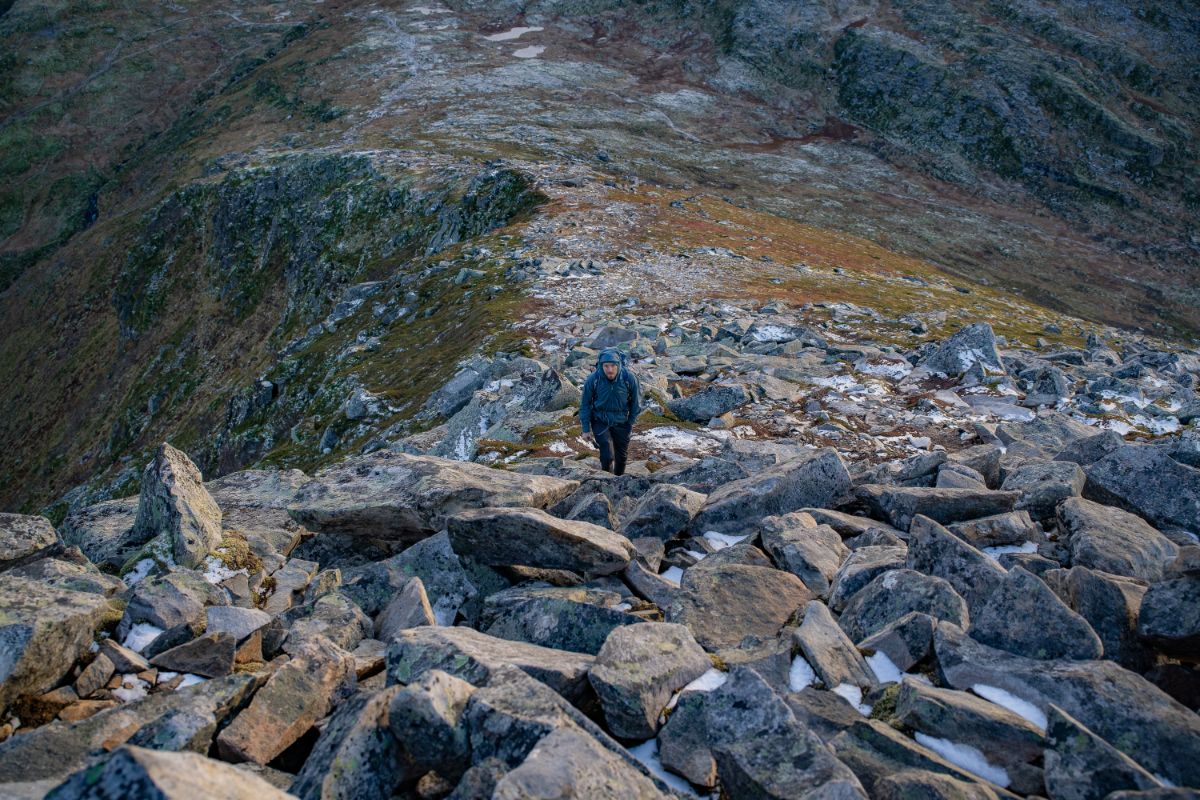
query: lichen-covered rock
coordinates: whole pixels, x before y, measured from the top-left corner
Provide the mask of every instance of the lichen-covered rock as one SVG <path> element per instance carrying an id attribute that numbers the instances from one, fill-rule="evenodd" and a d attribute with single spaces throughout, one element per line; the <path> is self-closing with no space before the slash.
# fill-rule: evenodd
<path id="1" fill-rule="evenodd" d="M 1103 646 L 1104 657 L 1136 672 L 1144 672 L 1153 660 L 1144 643 L 1139 640 L 1136 630 L 1141 606 L 1147 587 L 1144 582 L 1131 578 L 1115 575 L 1081 566 L 1076 566 L 1068 570 L 1062 580 L 1062 595 L 1070 607 L 1086 620 L 1100 638 Z"/>
<path id="2" fill-rule="evenodd" d="M 1153 584 L 1143 596 L 1137 620 L 1137 633 L 1157 648 L 1174 656 L 1189 659 L 1200 657 L 1200 577 L 1190 575 Z"/>
<path id="3" fill-rule="evenodd" d="M 1117 790 L 1148 790 L 1162 787 L 1158 780 L 1129 757 L 1098 736 L 1057 706 L 1051 705 L 1047 714 L 1045 765 L 1045 781 L 1048 795 L 1056 800 L 1086 800 L 1097 797 L 1106 797 Z"/>
<path id="4" fill-rule="evenodd" d="M 465 510 L 488 506 L 545 508 L 570 494 L 579 484 L 574 481 L 494 469 L 482 465 L 384 450 L 348 459 L 322 471 L 301 487 L 288 509 L 293 518 L 313 531 L 351 534 L 375 538 L 414 542 L 439 531 L 449 515 Z"/>
<path id="5" fill-rule="evenodd" d="M 66 544 L 78 546 L 87 558 L 98 566 L 115 570 L 121 568 L 156 532 L 138 530 L 135 526 L 138 514 L 139 496 L 105 501 L 80 508 L 68 514 L 60 527 L 63 540 Z"/>
<path id="6" fill-rule="evenodd" d="M 164 800 L 188 800 L 201 796 L 226 798 L 230 800 L 284 800 L 290 796 L 259 777 L 225 763 L 191 752 L 165 752 L 126 745 L 118 749 L 99 763 L 80 772 L 46 796 L 60 800 L 103 800 L 120 797 L 152 797 Z"/>
<path id="7" fill-rule="evenodd" d="M 879 575 L 888 571 L 904 567 L 907 559 L 907 546 L 894 545 L 867 545 L 854 550 L 842 564 L 832 581 L 828 604 L 832 611 L 841 612 L 852 597 Z"/>
<path id="8" fill-rule="evenodd" d="M 329 642 L 313 644 L 279 668 L 255 695 L 253 701 L 217 736 L 217 747 L 223 759 L 235 762 L 250 761 L 260 764 L 267 764 L 310 730 L 317 721 L 327 715 L 336 697 L 346 684 L 354 680 L 354 660 L 349 654 Z"/>
<path id="9" fill-rule="evenodd" d="M 53 688 L 87 650 L 100 623 L 112 618 L 116 610 L 108 599 L 102 595 L 59 589 L 21 578 L 0 574 L 0 708 L 5 708 L 20 695 L 41 693 Z"/>
<path id="10" fill-rule="evenodd" d="M 670 401 L 667 405 L 671 412 L 681 419 L 703 423 L 736 409 L 748 403 L 750 399 L 744 387 L 739 384 L 712 384 L 696 393 Z"/>
<path id="11" fill-rule="evenodd" d="M 991 326 L 985 322 L 977 322 L 965 326 L 939 345 L 920 364 L 932 372 L 940 372 L 952 377 L 961 376 L 977 363 L 1003 374 L 1005 368 L 998 351 L 995 336 Z"/>
<path id="12" fill-rule="evenodd" d="M 438 624 L 451 625 L 465 604 L 476 597 L 478 590 L 451 545 L 448 535 L 443 532 L 416 543 L 397 555 L 384 560 L 342 570 L 343 579 L 338 591 L 346 595 L 369 615 L 376 616 L 390 603 L 395 591 L 402 588 L 412 576 L 420 578 Z"/>
<path id="13" fill-rule="evenodd" d="M 869 637 L 856 643 L 860 652 L 871 654 L 878 652 L 885 654 L 892 663 L 903 672 L 908 672 L 932 653 L 932 641 L 933 631 L 936 621 L 928 615 L 918 612 L 912 612 L 889 623 Z"/>
<path id="14" fill-rule="evenodd" d="M 1066 534 L 1066 543 L 1070 550 L 1073 564 L 1153 582 L 1162 578 L 1164 569 L 1178 554 L 1177 546 L 1135 514 L 1081 498 L 1070 498 L 1059 506 L 1057 514 L 1059 525 Z"/>
<path id="15" fill-rule="evenodd" d="M 828 596 L 831 584 L 841 565 L 850 552 L 837 532 L 830 526 L 817 524 L 811 515 L 803 512 L 794 512 L 780 516 L 765 517 L 760 523 L 760 535 L 763 547 L 779 567 L 797 576 L 818 596 Z"/>
<path id="16" fill-rule="evenodd" d="M 670 796 L 659 789 L 654 782 L 602 747 L 594 738 L 579 730 L 564 728 L 550 733 L 536 744 L 522 763 L 499 780 L 492 795 L 495 800 L 554 800 L 565 797 L 611 796 L 641 800 L 666 800 Z"/>
<path id="17" fill-rule="evenodd" d="M 970 620 L 966 602 L 946 580 L 907 569 L 897 569 L 881 573 L 852 597 L 843 609 L 838 623 L 854 642 L 874 635 L 885 627 L 912 612 L 920 612 L 938 620 L 945 620 L 966 628 Z"/>
<path id="18" fill-rule="evenodd" d="M 614 592 L 578 587 L 537 587 L 518 586 L 489 595 L 484 604 L 478 629 L 490 635 L 556 649 L 596 655 L 615 628 L 644 622 L 642 618 L 621 610 L 622 596 Z"/>
<path id="19" fill-rule="evenodd" d="M 185 454 L 163 442 L 143 473 L 137 515 L 134 527 L 145 540 L 159 535 L 168 536 L 175 561 L 184 567 L 197 567 L 222 541 L 222 516 L 220 508 L 205 487 L 199 470 Z"/>
<path id="20" fill-rule="evenodd" d="M 1086 479 L 1084 472 L 1078 465 L 1064 461 L 1030 461 L 1007 473 L 1000 490 L 1020 492 L 1021 496 L 1016 505 L 1016 509 L 1027 511 L 1035 520 L 1053 519 L 1058 504 L 1067 499 L 1081 495 Z"/>
<path id="21" fill-rule="evenodd" d="M 760 640 L 772 639 L 788 620 L 814 596 L 795 575 L 768 567 L 730 564 L 718 567 L 686 571 L 680 585 L 680 592 L 665 610 L 667 621 L 686 625 L 700 644 L 709 651 L 738 646 L 749 637 Z"/>
<path id="22" fill-rule="evenodd" d="M 850 493 L 852 483 L 847 469 L 836 449 L 825 448 L 812 451 L 785 462 L 764 469 L 744 479 L 725 484 L 708 495 L 705 505 L 693 521 L 692 529 L 700 533 L 712 530 L 728 533 L 750 533 L 763 517 L 783 514 L 809 507 L 833 506 Z"/>
<path id="23" fill-rule="evenodd" d="M 901 530 L 908 530 L 916 516 L 924 516 L 942 524 L 946 524 L 985 517 L 1012 511 L 1020 497 L 1020 493 L 973 489 L 943 489 L 919 487 L 904 487 L 875 484 L 863 484 L 855 488 L 856 497 L 872 514 Z"/>
<path id="24" fill-rule="evenodd" d="M 969 633 L 975 639 L 984 644 L 1035 659 L 1097 659 L 1103 655 L 1102 642 L 1086 620 L 1066 605 L 1040 578 L 1017 566 L 1009 570 L 992 593 L 971 615 Z"/>
<path id="25" fill-rule="evenodd" d="M 706 501 L 705 495 L 675 484 L 661 483 L 656 485 L 640 499 L 620 526 L 621 533 L 631 539 L 647 536 L 668 540 L 687 528 Z"/>
<path id="26" fill-rule="evenodd" d="M 1196 533 L 1200 532 L 1200 468 L 1173 458 L 1167 448 L 1141 445 L 1126 445 L 1086 467 L 1087 481 L 1084 491 L 1084 497 L 1106 504 L 1118 506 L 1135 513 L 1154 525 L 1179 527 Z"/>
<path id="27" fill-rule="evenodd" d="M 559 519 L 539 509 L 484 508 L 457 513 L 445 521 L 454 551 L 488 566 L 506 566 L 513 565 L 552 569 L 564 569 L 591 576 L 611 574 L 623 570 L 636 553 L 628 539 L 607 529 L 584 522 Z"/>
<path id="28" fill-rule="evenodd" d="M 476 685 L 485 685 L 493 671 L 505 665 L 516 666 L 569 699 L 577 699 L 588 689 L 587 674 L 594 660 L 590 655 L 568 652 L 497 638 L 465 627 L 443 628 L 421 627 L 400 631 L 388 648 L 387 661 L 388 682 L 406 685 L 417 680 L 428 671 L 438 669 Z"/>
<path id="29" fill-rule="evenodd" d="M 52 524 L 45 517 L 4 513 L 0 513 L 0 570 L 4 570 L 19 562 L 32 557 L 57 543 L 59 538 Z"/>
<path id="30" fill-rule="evenodd" d="M 713 664 L 685 626 L 666 623 L 644 623 L 615 628 L 601 648 L 589 673 L 589 679 L 599 698 L 610 732 L 624 739 L 646 739 L 654 736 L 659 728 L 658 717 L 673 693 L 706 672 Z"/>
<path id="31" fill-rule="evenodd" d="M 794 632 L 794 638 L 805 658 L 829 690 L 844 684 L 867 689 L 878 682 L 876 677 L 867 665 L 854 644 L 833 618 L 826 606 L 819 601 L 812 601 L 806 607 L 802 625 Z"/>

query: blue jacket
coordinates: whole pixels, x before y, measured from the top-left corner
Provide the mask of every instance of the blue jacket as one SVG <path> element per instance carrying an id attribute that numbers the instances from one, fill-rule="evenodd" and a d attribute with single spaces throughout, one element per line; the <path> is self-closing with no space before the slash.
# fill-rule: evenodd
<path id="1" fill-rule="evenodd" d="M 603 373 L 601 365 L 597 367 L 584 383 L 580 405 L 581 424 L 583 433 L 589 433 L 593 427 L 603 430 L 614 425 L 632 425 L 640 413 L 640 388 L 636 377 L 622 365 L 619 369 L 617 377 L 610 381 Z"/>

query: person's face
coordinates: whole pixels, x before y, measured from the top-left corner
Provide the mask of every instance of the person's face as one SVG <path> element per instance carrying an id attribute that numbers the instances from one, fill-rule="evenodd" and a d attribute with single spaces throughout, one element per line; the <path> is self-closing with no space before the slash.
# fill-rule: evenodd
<path id="1" fill-rule="evenodd" d="M 617 375 L 619 368 L 617 364 L 610 362 L 606 362 L 601 365 L 604 373 L 604 374 L 609 380 L 613 380 Z"/>

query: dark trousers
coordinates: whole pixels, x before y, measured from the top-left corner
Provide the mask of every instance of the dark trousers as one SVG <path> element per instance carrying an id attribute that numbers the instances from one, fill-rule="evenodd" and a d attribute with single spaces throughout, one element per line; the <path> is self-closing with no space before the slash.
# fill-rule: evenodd
<path id="1" fill-rule="evenodd" d="M 632 425 L 624 424 L 605 427 L 593 427 L 593 431 L 600 454 L 601 468 L 618 476 L 623 474 L 625 469 L 628 448 L 632 431 Z"/>

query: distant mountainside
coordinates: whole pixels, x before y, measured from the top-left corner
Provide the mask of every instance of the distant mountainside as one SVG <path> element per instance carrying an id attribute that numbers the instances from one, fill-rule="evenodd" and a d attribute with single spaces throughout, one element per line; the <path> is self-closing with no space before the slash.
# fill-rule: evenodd
<path id="1" fill-rule="evenodd" d="M 1080 337 L 1074 318 L 1185 340 L 1200 332 L 1200 9 L 1190 2 L 530 2 L 373 3 L 347 2 L 117 4 L 19 1 L 0 6 L 0 356 L 8 378 L 0 392 L 0 508 L 35 510 L 90 481 L 55 507 L 129 491 L 153 445 L 170 438 L 211 475 L 262 462 L 309 467 L 381 437 L 408 434 L 433 424 L 424 400 L 476 351 L 519 350 L 524 336 L 512 323 L 564 308 L 536 295 L 536 261 L 582 271 L 616 259 L 663 268 L 683 252 L 691 264 L 710 263 L 721 280 L 654 288 L 630 284 L 628 294 L 659 303 L 725 295 L 863 302 L 892 318 L 937 303 L 947 320 L 987 313 L 998 331 L 1015 320 L 1059 316 L 1064 336 Z M 891 282 L 901 272 L 928 282 L 949 274 L 964 292 L 906 295 Z M 841 279 L 768 275 L 767 263 L 841 269 Z M 625 299 L 588 295 L 575 296 L 576 311 Z M 1007 335 L 1033 338 L 1018 324 Z"/>

